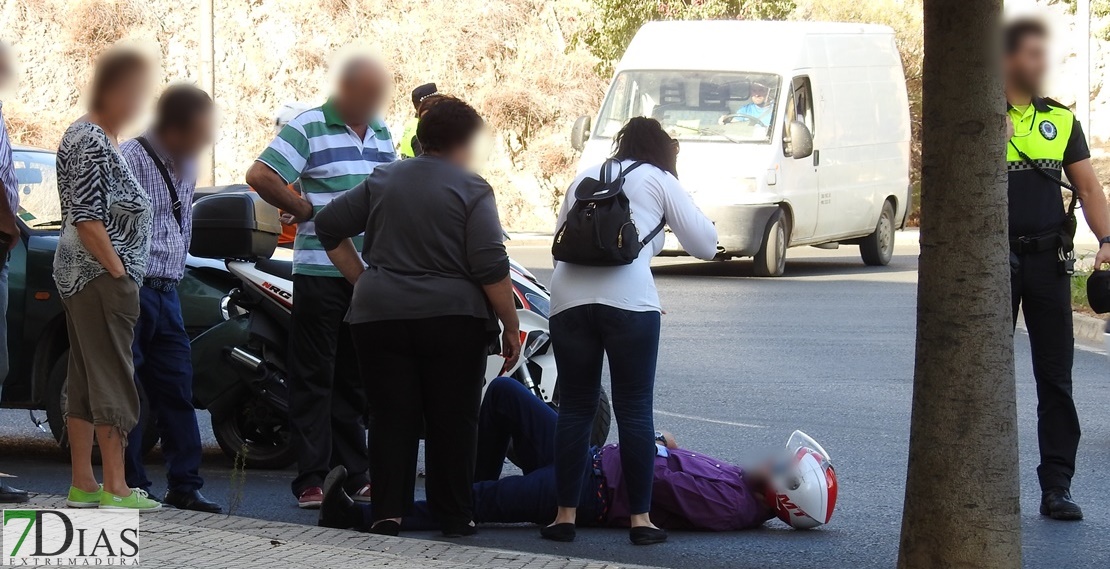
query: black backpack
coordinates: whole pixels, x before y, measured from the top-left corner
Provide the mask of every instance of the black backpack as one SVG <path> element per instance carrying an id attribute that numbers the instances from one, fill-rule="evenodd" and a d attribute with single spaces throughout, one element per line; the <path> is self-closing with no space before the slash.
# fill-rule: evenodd
<path id="1" fill-rule="evenodd" d="M 619 161 L 609 160 L 602 165 L 599 179 L 584 178 L 574 190 L 576 201 L 555 236 L 551 254 L 557 261 L 590 266 L 618 266 L 631 264 L 639 255 L 644 246 L 662 231 L 666 222 L 665 217 L 642 241 L 633 221 L 628 197 L 623 190 L 625 176 L 645 163 L 637 161 L 622 171 Z M 618 174 L 610 180 L 610 173 L 615 170 Z"/>

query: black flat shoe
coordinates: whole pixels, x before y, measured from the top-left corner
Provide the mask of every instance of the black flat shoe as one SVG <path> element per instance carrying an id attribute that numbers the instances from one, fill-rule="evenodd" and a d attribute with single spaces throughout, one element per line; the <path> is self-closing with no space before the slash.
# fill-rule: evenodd
<path id="1" fill-rule="evenodd" d="M 468 524 L 450 525 L 444 525 L 442 529 L 442 536 L 449 538 L 456 538 L 473 536 L 478 533 L 476 526 Z"/>
<path id="2" fill-rule="evenodd" d="M 391 536 L 398 537 L 400 530 L 400 524 L 395 521 L 389 520 L 384 520 L 374 524 L 368 531 L 368 533 L 379 535 Z"/>
<path id="3" fill-rule="evenodd" d="M 0 483 L 0 503 L 23 503 L 29 501 L 29 494 L 25 491 Z"/>
<path id="4" fill-rule="evenodd" d="M 363 520 L 361 507 L 357 506 L 343 488 L 348 474 L 344 466 L 340 465 L 331 470 L 325 479 L 323 487 L 323 498 L 320 505 L 317 523 L 318 526 L 336 529 L 347 529 L 359 526 Z"/>
<path id="5" fill-rule="evenodd" d="M 207 499 L 197 490 L 182 492 L 171 490 L 166 493 L 163 503 L 182 510 L 189 510 L 210 513 L 220 513 L 223 509 L 220 505 Z"/>
<path id="6" fill-rule="evenodd" d="M 665 542 L 668 536 L 664 530 L 652 527 L 645 526 L 641 527 L 634 527 L 630 529 L 629 539 L 633 545 L 651 545 Z"/>
<path id="7" fill-rule="evenodd" d="M 1068 521 L 1077 521 L 1083 519 L 1083 514 L 1079 505 L 1073 501 L 1069 490 L 1062 488 L 1052 488 L 1043 492 L 1040 510 L 1040 514 L 1055 520 Z"/>
<path id="8" fill-rule="evenodd" d="M 574 523 L 560 523 L 541 528 L 540 534 L 543 539 L 559 542 L 574 542 L 576 535 L 576 528 Z"/>

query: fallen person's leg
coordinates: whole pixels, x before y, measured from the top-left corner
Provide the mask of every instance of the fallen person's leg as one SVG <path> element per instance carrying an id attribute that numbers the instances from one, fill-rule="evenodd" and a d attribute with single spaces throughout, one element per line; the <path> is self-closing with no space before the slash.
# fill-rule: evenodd
<path id="1" fill-rule="evenodd" d="M 554 433 L 557 414 L 526 387 L 512 378 L 500 377 L 493 380 L 488 387 L 482 405 L 479 418 L 475 481 L 499 480 L 510 443 L 513 447 L 514 462 L 526 474 L 554 463 Z"/>
<path id="2" fill-rule="evenodd" d="M 554 467 L 547 466 L 523 475 L 506 477 L 499 480 L 478 482 L 473 485 L 474 522 L 479 523 L 542 523 L 554 515 L 556 509 Z M 340 466 L 332 470 L 325 481 L 323 501 L 320 508 L 318 526 L 342 529 L 352 528 L 367 532 L 373 522 L 372 505 L 354 503 L 344 490 L 346 471 Z M 401 531 L 428 531 L 438 529 L 441 525 L 432 515 L 426 501 L 416 501 L 411 512 L 403 518 Z M 592 473 L 587 473 L 590 482 L 584 485 L 591 489 L 583 494 L 580 510 L 584 525 L 597 525 L 599 514 L 597 492 L 600 487 Z"/>

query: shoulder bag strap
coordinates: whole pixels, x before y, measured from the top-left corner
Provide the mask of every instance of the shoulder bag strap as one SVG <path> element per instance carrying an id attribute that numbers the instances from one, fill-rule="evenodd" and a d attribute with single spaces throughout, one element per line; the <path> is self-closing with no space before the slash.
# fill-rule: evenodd
<path id="1" fill-rule="evenodd" d="M 1010 139 L 1009 143 L 1015 150 L 1025 163 L 1042 176 L 1050 180 L 1061 187 L 1071 191 L 1072 195 L 1067 212 L 1068 217 L 1073 217 L 1079 201 L 1078 191 L 1073 185 L 1066 181 L 1053 175 L 1037 164 L 1028 154 L 1023 151 Z"/>
<path id="2" fill-rule="evenodd" d="M 137 137 L 136 139 L 150 157 L 160 173 L 168 189 L 172 204 L 172 212 L 177 222 L 179 229 L 183 229 L 183 223 L 181 210 L 182 206 L 174 183 L 165 165 L 159 158 L 148 141 L 143 137 Z"/>

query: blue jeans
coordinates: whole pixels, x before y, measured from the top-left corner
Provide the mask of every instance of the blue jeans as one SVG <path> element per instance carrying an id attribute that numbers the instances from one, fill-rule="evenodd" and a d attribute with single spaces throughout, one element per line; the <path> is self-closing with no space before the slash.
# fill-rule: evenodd
<path id="1" fill-rule="evenodd" d="M 472 487 L 474 519 L 475 523 L 526 523 L 547 524 L 554 518 L 556 511 L 554 449 L 556 413 L 515 379 L 497 377 L 488 388 L 480 410 L 475 481 Z M 582 504 L 579 514 L 582 525 L 592 525 L 596 521 L 598 510 L 596 479 L 590 469 L 584 473 Z M 440 525 L 425 501 L 417 501 L 403 520 L 402 529 L 412 531 L 440 529 Z M 513 446 L 516 463 L 525 474 L 499 479 L 510 441 Z M 363 506 L 363 530 L 371 527 L 374 521 L 371 506 Z"/>
<path id="2" fill-rule="evenodd" d="M 167 465 L 167 486 L 170 491 L 187 492 L 200 489 L 204 484 L 199 472 L 202 449 L 192 394 L 192 375 L 190 342 L 184 327 L 177 291 L 160 291 L 144 285 L 140 290 L 140 315 L 136 325 L 134 342 L 132 348 L 135 364 L 135 381 L 146 394 L 149 410 L 155 417 L 163 454 Z M 149 489 L 151 485 L 145 470 L 142 453 L 143 426 L 149 418 L 141 415 L 138 425 L 130 431 L 125 460 L 126 481 L 129 487 Z"/>
<path id="3" fill-rule="evenodd" d="M 599 403 L 603 360 L 608 356 L 611 382 L 611 400 L 618 427 L 624 483 L 627 488 L 632 515 L 648 513 L 650 509 L 655 454 L 653 411 L 653 395 L 660 331 L 660 312 L 635 312 L 598 304 L 589 304 L 568 309 L 550 317 L 550 330 L 559 377 L 559 411 L 555 440 L 555 463 L 559 507 L 579 506 L 583 481 L 581 474 L 586 467 L 591 434 Z"/>

